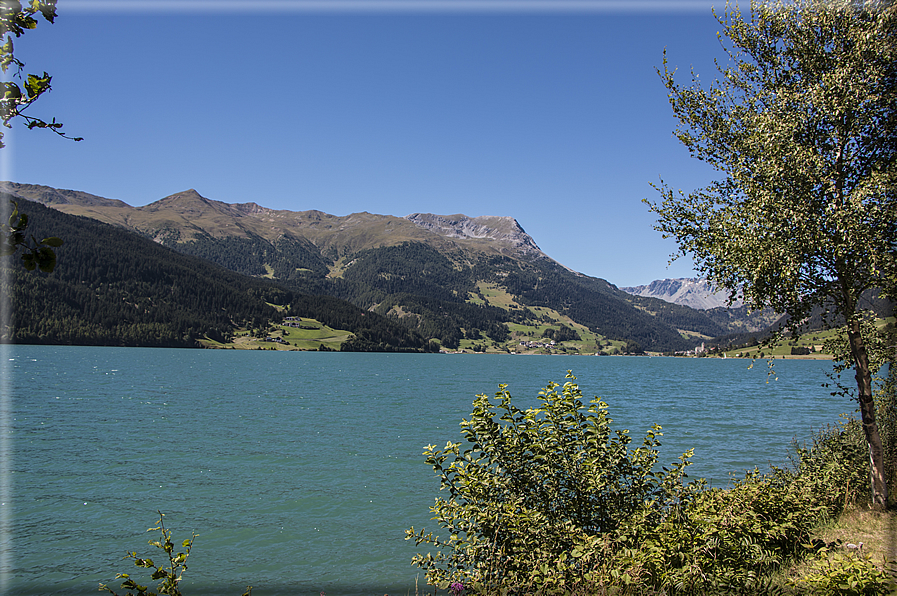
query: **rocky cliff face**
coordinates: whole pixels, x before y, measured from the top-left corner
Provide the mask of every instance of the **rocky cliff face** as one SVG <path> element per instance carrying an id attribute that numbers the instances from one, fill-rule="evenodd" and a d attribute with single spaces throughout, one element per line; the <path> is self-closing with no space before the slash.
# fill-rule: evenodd
<path id="1" fill-rule="evenodd" d="M 674 279 L 656 280 L 647 285 L 619 288 L 627 293 L 640 296 L 658 298 L 673 303 L 682 305 L 701 310 L 727 306 L 728 293 L 724 291 L 715 291 L 707 280 L 697 279 L 682 278 Z M 733 306 L 741 306 L 741 302 L 737 301 Z"/>
<path id="2" fill-rule="evenodd" d="M 421 227 L 449 238 L 476 239 L 485 239 L 508 243 L 515 247 L 520 253 L 530 255 L 544 255 L 533 239 L 523 229 L 513 217 L 503 216 L 483 216 L 471 218 L 461 214 L 443 216 L 426 213 L 414 213 L 404 218 Z"/>

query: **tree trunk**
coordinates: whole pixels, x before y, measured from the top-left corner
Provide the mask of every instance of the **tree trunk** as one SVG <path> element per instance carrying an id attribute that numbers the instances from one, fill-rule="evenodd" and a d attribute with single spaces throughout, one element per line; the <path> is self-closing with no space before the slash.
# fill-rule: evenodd
<path id="1" fill-rule="evenodd" d="M 864 342 L 860 334 L 859 320 L 852 317 L 847 326 L 848 338 L 852 357 L 855 364 L 857 386 L 862 425 L 869 449 L 869 453 L 871 468 L 871 480 L 872 502 L 873 508 L 881 510 L 886 507 L 888 493 L 885 472 L 883 444 L 876 421 L 875 405 L 873 397 L 870 365 Z"/>

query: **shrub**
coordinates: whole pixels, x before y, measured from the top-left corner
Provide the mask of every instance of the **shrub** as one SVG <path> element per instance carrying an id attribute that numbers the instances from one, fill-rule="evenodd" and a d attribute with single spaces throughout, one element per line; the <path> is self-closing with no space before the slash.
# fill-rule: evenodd
<path id="1" fill-rule="evenodd" d="M 628 430 L 612 430 L 605 402 L 595 398 L 586 407 L 574 376 L 569 371 L 564 386 L 552 382 L 539 393 L 541 407 L 522 410 L 514 406 L 505 385 L 500 385 L 494 402 L 484 394 L 476 397 L 471 418 L 460 423 L 469 447 L 462 450 L 462 443 L 449 442 L 442 450 L 428 444 L 423 455 L 440 477 L 441 488 L 448 491 L 448 498 L 437 498 L 431 509 L 435 520 L 449 535 L 444 540 L 422 530 L 409 529 L 405 538 L 438 547 L 437 554 L 417 555 L 412 561 L 425 570 L 428 582 L 444 590 L 455 581 L 480 592 L 521 592 L 537 587 L 540 593 L 590 591 L 616 572 L 618 583 L 637 582 L 638 570 L 625 577 L 616 569 L 601 567 L 610 538 L 622 527 L 655 525 L 694 494 L 703 484 L 683 485 L 691 450 L 670 467 L 655 473 L 661 427 L 652 425 L 640 447 L 632 448 Z"/>
<path id="2" fill-rule="evenodd" d="M 869 485 L 870 467 L 868 445 L 861 422 L 855 418 L 843 415 L 837 424 L 827 426 L 815 432 L 807 444 L 792 443 L 791 461 L 795 472 L 816 485 L 818 494 L 824 498 L 831 514 L 835 515 L 851 504 L 868 504 L 871 500 Z M 890 505 L 897 503 L 897 413 L 897 367 L 890 365 L 887 377 L 880 381 L 875 393 L 876 420 L 883 445 L 886 481 L 890 489 L 889 500 Z"/>
<path id="3" fill-rule="evenodd" d="M 623 554 L 617 557 L 616 566 L 643 569 L 641 580 L 643 585 L 677 594 L 759 594 L 768 591 L 771 573 L 791 557 L 801 556 L 806 552 L 802 544 L 809 542 L 811 529 L 828 513 L 808 485 L 799 476 L 779 470 L 765 476 L 754 470 L 735 482 L 731 488 L 706 490 L 694 496 L 657 524 L 633 526 L 618 534 L 615 551 Z"/>
<path id="4" fill-rule="evenodd" d="M 691 450 L 670 467 L 655 471 L 661 427 L 652 425 L 640 447 L 632 448 L 628 430 L 612 430 L 606 403 L 596 398 L 585 406 L 574 376 L 569 371 L 564 386 L 552 383 L 539 393 L 540 407 L 520 410 L 502 384 L 493 399 L 478 394 L 470 419 L 461 422 L 467 446 L 450 441 L 442 450 L 428 444 L 424 453 L 449 495 L 436 500 L 430 511 L 448 537 L 440 538 L 423 530 L 408 529 L 405 537 L 436 548 L 438 552 L 414 556 L 413 563 L 426 570 L 426 580 L 441 589 L 459 585 L 479 594 L 640 594 L 688 595 L 782 593 L 774 572 L 792 561 L 814 554 L 810 532 L 822 521 L 841 512 L 853 491 L 864 488 L 863 443 L 851 421 L 819 431 L 810 445 L 797 448 L 794 469 L 772 469 L 767 475 L 752 470 L 727 489 L 708 489 L 702 480 L 684 483 Z M 863 585 L 874 573 L 860 564 L 839 564 L 825 573 L 842 578 L 847 586 Z"/>
<path id="5" fill-rule="evenodd" d="M 825 503 L 831 516 L 837 515 L 850 505 L 869 501 L 869 472 L 870 468 L 867 445 L 861 424 L 855 419 L 842 415 L 839 422 L 814 432 L 809 442 L 802 445 L 792 441 L 792 451 L 790 455 L 793 473 L 801 477 Z"/>

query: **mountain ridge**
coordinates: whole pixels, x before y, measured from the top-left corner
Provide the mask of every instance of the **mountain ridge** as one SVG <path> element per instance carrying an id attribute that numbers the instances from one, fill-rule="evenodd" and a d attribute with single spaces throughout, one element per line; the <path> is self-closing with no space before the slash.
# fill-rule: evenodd
<path id="1" fill-rule="evenodd" d="M 447 216 L 425 213 L 414 213 L 404 217 L 423 228 L 441 233 L 451 238 L 465 238 L 488 239 L 508 242 L 526 254 L 536 253 L 545 256 L 532 237 L 528 235 L 515 218 L 508 216 L 480 216 L 471 218 L 462 214 L 456 214 Z"/>
<path id="2" fill-rule="evenodd" d="M 580 325 L 604 340 L 626 341 L 632 350 L 673 351 L 688 349 L 703 339 L 725 334 L 733 328 L 728 320 L 655 298 L 633 296 L 602 279 L 574 272 L 545 254 L 513 217 L 419 214 L 400 217 L 362 212 L 338 217 L 315 209 L 300 212 L 263 208 L 257 199 L 231 204 L 206 198 L 194 189 L 178 192 L 143 207 L 132 207 L 119 200 L 106 199 L 85 193 L 8 182 L 0 184 L 0 190 L 26 200 L 36 200 L 65 213 L 93 218 L 147 238 L 184 254 L 201 257 L 229 270 L 254 277 L 265 277 L 304 293 L 334 297 L 393 318 L 424 337 L 438 340 L 444 347 L 455 348 L 463 337 L 477 337 L 483 331 L 496 342 L 519 336 L 514 325 L 544 326 L 547 309 Z"/>
<path id="3" fill-rule="evenodd" d="M 204 234 L 214 237 L 230 236 L 247 237 L 254 235 L 273 241 L 284 235 L 301 235 L 323 250 L 333 248 L 353 251 L 400 244 L 406 240 L 433 241 L 428 235 L 433 234 L 443 239 L 442 249 L 470 247 L 500 254 L 520 252 L 534 258 L 548 258 L 512 216 L 482 216 L 470 218 L 464 215 L 445 215 L 416 213 L 403 217 L 362 212 L 341 216 L 331 215 L 315 209 L 304 211 L 276 210 L 261 206 L 257 202 L 227 203 L 204 197 L 194 189 L 177 192 L 144 206 L 134 207 L 119 199 L 107 199 L 79 191 L 61 190 L 43 186 L 0 181 L 0 191 L 45 205 L 73 215 L 82 215 L 127 228 L 160 242 L 185 242 Z M 344 238 L 360 226 L 379 228 L 360 242 Z M 177 228 L 180 233 L 172 235 L 172 228 Z"/>

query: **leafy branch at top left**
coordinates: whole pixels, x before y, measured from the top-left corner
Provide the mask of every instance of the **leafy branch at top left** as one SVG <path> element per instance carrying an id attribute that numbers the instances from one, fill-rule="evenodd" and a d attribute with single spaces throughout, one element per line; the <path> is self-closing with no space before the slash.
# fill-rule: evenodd
<path id="1" fill-rule="evenodd" d="M 82 137 L 71 137 L 61 131 L 63 124 L 53 118 L 49 121 L 22 113 L 42 95 L 51 90 L 50 82 L 52 77 L 46 72 L 40 75 L 32 74 L 23 75 L 24 63 L 15 56 L 13 38 L 18 38 L 26 31 L 37 27 L 38 21 L 35 17 L 38 13 L 46 20 L 52 24 L 56 16 L 56 0 L 32 0 L 25 6 L 18 0 L 0 0 L 0 67 L 5 75 L 12 66 L 14 69 L 13 78 L 21 81 L 21 85 L 13 80 L 0 81 L 0 120 L 5 128 L 11 128 L 13 119 L 19 117 L 23 119 L 29 129 L 40 128 L 48 129 L 65 138 L 80 141 Z M 2 141 L 4 133 L 0 132 L 0 148 L 5 146 Z"/>
<path id="2" fill-rule="evenodd" d="M 4 75 L 0 81 L 0 121 L 5 128 L 12 128 L 11 120 L 21 118 L 29 129 L 41 128 L 48 129 L 64 138 L 80 141 L 82 137 L 71 137 L 61 131 L 63 124 L 53 118 L 49 121 L 22 113 L 41 96 L 51 90 L 50 84 L 52 77 L 45 71 L 42 75 L 32 74 L 23 75 L 24 63 L 15 56 L 13 38 L 18 38 L 28 30 L 35 29 L 38 23 L 38 14 L 51 24 L 55 21 L 57 0 L 30 0 L 25 7 L 20 0 L 0 0 L 0 67 Z M 26 269 L 30 271 L 37 269 L 50 273 L 56 267 L 57 258 L 54 249 L 62 245 L 63 241 L 55 236 L 38 240 L 25 234 L 29 216 L 19 212 L 17 204 L 12 200 L 12 212 L 7 221 L 0 223 L 0 256 L 8 256 L 23 248 L 22 260 Z M 4 133 L 0 130 L 0 148 L 6 147 L 2 140 Z M 12 66 L 13 72 L 11 77 L 6 76 Z"/>

